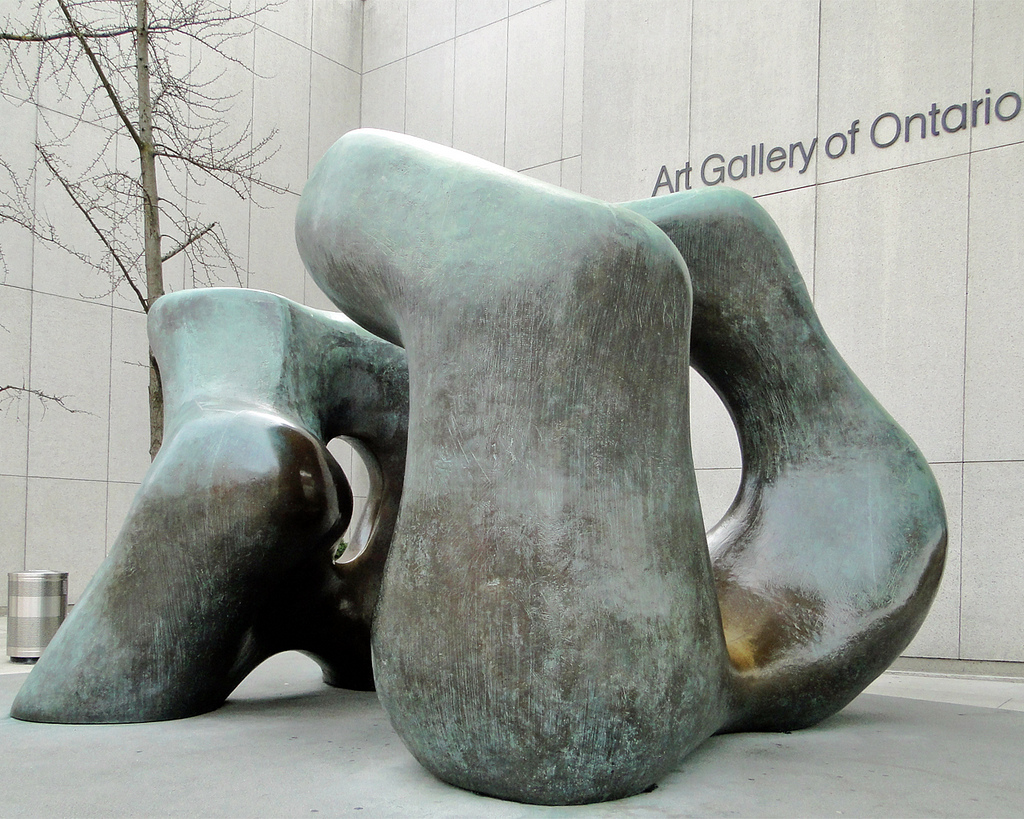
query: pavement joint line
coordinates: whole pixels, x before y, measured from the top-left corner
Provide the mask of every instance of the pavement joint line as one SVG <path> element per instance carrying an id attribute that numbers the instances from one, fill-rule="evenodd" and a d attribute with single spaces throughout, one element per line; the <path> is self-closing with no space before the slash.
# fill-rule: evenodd
<path id="1" fill-rule="evenodd" d="M 957 674 L 897 669 L 890 669 L 882 673 L 891 677 L 919 677 L 960 681 L 970 681 L 1024 684 L 1024 678 L 1016 676 L 1007 676 L 976 674 Z"/>

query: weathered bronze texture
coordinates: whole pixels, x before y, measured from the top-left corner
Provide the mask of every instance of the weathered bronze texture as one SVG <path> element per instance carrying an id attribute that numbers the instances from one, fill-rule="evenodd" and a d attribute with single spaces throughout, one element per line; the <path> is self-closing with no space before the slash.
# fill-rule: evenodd
<path id="1" fill-rule="evenodd" d="M 344 136 L 316 166 L 300 202 L 296 236 L 306 267 L 334 302 L 378 339 L 337 317 L 252 291 L 197 291 L 165 297 L 150 315 L 150 331 L 168 395 L 167 435 L 114 549 L 15 701 L 15 717 L 62 722 L 136 721 L 180 717 L 216 707 L 258 661 L 295 647 L 317 657 L 332 685 L 377 688 L 390 720 L 417 760 L 443 780 L 481 793 L 528 802 L 571 804 L 618 798 L 645 790 L 715 731 L 796 729 L 840 710 L 896 657 L 919 628 L 937 588 L 945 553 L 946 523 L 938 488 L 922 454 L 848 368 L 824 333 L 784 238 L 751 197 L 719 188 L 614 206 L 545 185 L 449 149 L 386 132 L 358 131 Z M 688 378 L 690 355 L 735 419 L 744 465 L 739 495 L 706 540 L 690 452 Z M 348 484 L 324 444 L 339 434 L 354 440 L 372 467 L 375 500 L 347 562 L 333 563 L 331 549 L 349 519 Z"/>
<path id="2" fill-rule="evenodd" d="M 545 803 L 580 803 L 626 796 L 649 787 L 723 723 L 725 650 L 697 495 L 687 428 L 690 286 L 684 263 L 663 232 L 630 211 L 544 185 L 453 151 L 381 132 L 353 132 L 342 138 L 317 165 L 303 193 L 296 224 L 300 253 L 318 284 L 347 315 L 407 350 L 410 373 L 409 449 L 403 498 L 373 628 L 373 654 L 378 694 L 395 728 L 415 756 L 440 778 L 465 788 L 511 799 Z"/>
<path id="3" fill-rule="evenodd" d="M 164 296 L 149 315 L 150 341 L 160 366 L 166 401 L 166 438 L 138 493 L 112 551 L 19 692 L 11 712 L 19 719 L 59 722 L 132 722 L 179 718 L 217 708 L 250 670 L 272 654 L 291 648 L 307 652 L 319 662 L 329 683 L 356 688 L 373 688 L 369 651 L 370 621 L 401 492 L 407 423 L 407 371 L 403 352 L 331 314 L 306 308 L 269 293 L 236 289 L 206 289 Z M 324 443 L 342 434 L 358 443 L 373 473 L 369 517 L 346 563 L 334 564 L 333 549 L 349 522 L 352 502 L 348 482 Z"/>
<path id="4" fill-rule="evenodd" d="M 725 730 L 787 730 L 811 725 L 843 708 L 898 656 L 919 629 L 938 587 L 944 560 L 947 530 L 941 495 L 922 453 L 845 364 L 823 330 L 787 244 L 768 214 L 751 198 L 734 190 L 710 189 L 628 203 L 664 230 L 687 260 L 695 292 L 691 362 L 716 390 L 732 415 L 740 441 L 743 471 L 739 493 L 722 521 L 707 534 L 732 669 L 730 714 Z"/>

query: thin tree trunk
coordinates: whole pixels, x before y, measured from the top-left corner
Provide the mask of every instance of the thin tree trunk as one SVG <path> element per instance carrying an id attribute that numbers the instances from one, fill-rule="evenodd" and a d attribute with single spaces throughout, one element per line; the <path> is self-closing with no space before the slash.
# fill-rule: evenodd
<path id="1" fill-rule="evenodd" d="M 141 178 L 143 194 L 144 243 L 148 311 L 164 293 L 162 267 L 159 209 L 150 91 L 148 0 L 137 0 L 136 47 Z M 156 363 L 151 353 L 149 395 L 151 444 L 150 449 L 151 458 L 155 458 L 162 442 L 163 420 L 163 396 Z"/>

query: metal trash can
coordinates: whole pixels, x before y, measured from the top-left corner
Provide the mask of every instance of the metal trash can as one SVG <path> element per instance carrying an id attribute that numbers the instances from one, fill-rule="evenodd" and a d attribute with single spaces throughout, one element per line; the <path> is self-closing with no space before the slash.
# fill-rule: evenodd
<path id="1" fill-rule="evenodd" d="M 59 628 L 67 613 L 68 573 L 48 571 L 24 571 L 8 573 L 8 614 L 7 655 L 15 662 L 35 662 Z"/>

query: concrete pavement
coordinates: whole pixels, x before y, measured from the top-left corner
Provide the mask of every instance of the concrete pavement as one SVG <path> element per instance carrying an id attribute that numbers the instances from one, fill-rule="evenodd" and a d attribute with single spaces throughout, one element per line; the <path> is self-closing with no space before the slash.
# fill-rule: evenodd
<path id="1" fill-rule="evenodd" d="M 6 716 L 28 668 L 0 660 L 0 816 L 105 817 L 209 816 L 214 817 L 495 817 L 599 817 L 774 816 L 1020 816 L 1024 810 L 1024 680 L 952 677 L 914 672 L 888 672 L 844 711 L 815 728 L 790 734 L 741 734 L 711 738 L 653 792 L 612 803 L 574 808 L 543 808 L 500 801 L 457 790 L 436 780 L 416 763 L 393 732 L 374 695 L 331 689 L 321 683 L 318 666 L 302 655 L 291 653 L 274 657 L 254 672 L 219 711 L 190 719 L 153 724 L 118 726 L 66 726 L 23 723 Z"/>

